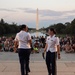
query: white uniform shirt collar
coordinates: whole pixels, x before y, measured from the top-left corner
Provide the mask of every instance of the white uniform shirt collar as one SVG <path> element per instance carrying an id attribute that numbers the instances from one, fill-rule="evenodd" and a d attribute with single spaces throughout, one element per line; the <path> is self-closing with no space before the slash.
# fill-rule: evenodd
<path id="1" fill-rule="evenodd" d="M 21 30 L 20 32 L 27 32 L 22 30 Z"/>
<path id="2" fill-rule="evenodd" d="M 52 37 L 50 35 L 50 39 L 51 38 L 55 37 L 55 33 Z"/>

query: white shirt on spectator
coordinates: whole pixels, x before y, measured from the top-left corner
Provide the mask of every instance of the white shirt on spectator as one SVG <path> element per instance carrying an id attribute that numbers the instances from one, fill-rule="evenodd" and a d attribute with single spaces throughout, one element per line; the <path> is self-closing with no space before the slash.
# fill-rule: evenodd
<path id="1" fill-rule="evenodd" d="M 31 40 L 31 35 L 28 33 L 24 31 L 20 31 L 19 34 L 18 32 L 15 38 L 16 39 L 14 40 L 19 42 L 19 44 L 18 48 L 26 49 L 30 49 L 31 47 L 29 43 L 28 44 L 28 40 Z"/>
<path id="2" fill-rule="evenodd" d="M 48 53 L 48 51 L 53 52 L 57 52 L 57 45 L 59 45 L 59 38 L 54 35 L 52 37 L 50 36 L 47 37 L 46 42 L 48 44 L 47 51 Z"/>

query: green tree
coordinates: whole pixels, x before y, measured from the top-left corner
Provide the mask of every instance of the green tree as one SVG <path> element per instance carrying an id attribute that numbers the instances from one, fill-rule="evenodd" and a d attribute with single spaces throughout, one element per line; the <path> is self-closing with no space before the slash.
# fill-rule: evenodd
<path id="1" fill-rule="evenodd" d="M 75 34 L 75 18 L 71 23 L 70 29 L 70 33 L 73 34 Z"/>

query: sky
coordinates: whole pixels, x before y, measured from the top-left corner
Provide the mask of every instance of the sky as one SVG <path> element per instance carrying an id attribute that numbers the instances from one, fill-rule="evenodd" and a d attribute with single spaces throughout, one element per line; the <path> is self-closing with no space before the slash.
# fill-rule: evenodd
<path id="1" fill-rule="evenodd" d="M 38 7 L 39 12 L 38 10 L 39 14 L 39 28 L 43 27 L 47 27 L 53 24 L 60 23 L 71 22 L 75 17 L 75 0 L 0 0 L 0 20 L 2 17 L 5 21 L 6 22 L 10 23 L 14 22 L 18 24 L 18 25 L 22 24 L 26 24 L 28 27 L 32 27 L 35 28 L 36 26 L 36 11 Z"/>

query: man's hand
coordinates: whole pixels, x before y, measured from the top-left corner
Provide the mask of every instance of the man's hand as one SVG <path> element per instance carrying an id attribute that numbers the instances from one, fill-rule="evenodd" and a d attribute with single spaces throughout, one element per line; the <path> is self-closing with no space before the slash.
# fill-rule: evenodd
<path id="1" fill-rule="evenodd" d="M 60 54 L 58 54 L 58 59 L 61 59 Z"/>
<path id="2" fill-rule="evenodd" d="M 57 45 L 57 47 L 58 53 L 57 51 L 58 55 L 58 59 L 62 58 L 60 56 L 60 45 Z"/>
<path id="3" fill-rule="evenodd" d="M 14 45 L 13 49 L 15 50 L 12 52 L 16 53 L 17 49 Z"/>
<path id="4" fill-rule="evenodd" d="M 14 53 L 16 53 L 17 48 L 14 48 Z"/>
<path id="5" fill-rule="evenodd" d="M 15 49 L 14 52 L 15 53 L 16 53 Z"/>

